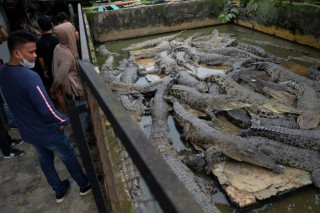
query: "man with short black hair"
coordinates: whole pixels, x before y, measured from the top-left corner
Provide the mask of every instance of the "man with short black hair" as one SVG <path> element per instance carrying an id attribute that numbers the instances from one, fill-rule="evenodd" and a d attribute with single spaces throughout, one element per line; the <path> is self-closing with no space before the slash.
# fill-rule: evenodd
<path id="1" fill-rule="evenodd" d="M 36 42 L 37 49 L 36 51 L 40 65 L 44 72 L 44 76 L 49 80 L 47 87 L 48 88 L 50 89 L 53 81 L 52 66 L 53 51 L 57 44 L 59 44 L 59 40 L 55 37 L 52 34 L 52 30 L 53 24 L 50 17 L 46 15 L 43 15 L 38 18 L 38 24 L 42 32 L 40 39 Z"/>
<path id="2" fill-rule="evenodd" d="M 28 68 L 34 68 L 34 63 L 36 59 L 36 39 L 34 35 L 25 31 L 17 31 L 9 35 L 8 42 L 8 46 L 10 53 L 10 61 L 0 69 L 0 86 L 10 108 L 11 108 L 18 126 L 19 131 L 24 141 L 33 145 L 39 157 L 41 168 L 48 182 L 56 193 L 56 201 L 59 203 L 63 201 L 66 193 L 70 187 L 70 183 L 68 179 L 61 181 L 54 166 L 54 154 L 57 154 L 62 160 L 72 177 L 77 183 L 80 188 L 80 195 L 85 195 L 92 189 L 77 160 L 73 146 L 69 143 L 69 139 L 64 132 L 64 128 L 69 122 L 69 118 L 59 113 L 55 108 L 47 94 L 39 75 Z"/>

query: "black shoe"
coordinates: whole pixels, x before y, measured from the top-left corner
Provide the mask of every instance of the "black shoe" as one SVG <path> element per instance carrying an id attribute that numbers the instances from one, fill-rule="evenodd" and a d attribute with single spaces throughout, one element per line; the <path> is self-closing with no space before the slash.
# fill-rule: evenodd
<path id="1" fill-rule="evenodd" d="M 9 126 L 11 130 L 12 129 L 17 129 L 19 127 L 15 124 Z"/>
<path id="2" fill-rule="evenodd" d="M 24 155 L 25 152 L 22 150 L 12 149 L 11 153 L 8 155 L 4 155 L 4 158 L 10 159 L 9 158 L 19 157 L 23 155 Z"/>
<path id="3" fill-rule="evenodd" d="M 87 194 L 91 191 L 91 186 L 89 183 L 89 185 L 84 187 L 80 187 L 80 195 L 83 196 Z"/>
<path id="4" fill-rule="evenodd" d="M 23 143 L 24 141 L 21 139 L 14 139 L 12 140 L 11 141 L 11 147 L 15 147 Z"/>
<path id="5" fill-rule="evenodd" d="M 56 193 L 56 202 L 59 203 L 63 202 L 66 194 L 67 194 L 68 191 L 70 187 L 70 183 L 68 179 L 64 180 L 62 182 L 63 186 L 64 184 L 65 190 L 65 191 L 61 193 Z"/>

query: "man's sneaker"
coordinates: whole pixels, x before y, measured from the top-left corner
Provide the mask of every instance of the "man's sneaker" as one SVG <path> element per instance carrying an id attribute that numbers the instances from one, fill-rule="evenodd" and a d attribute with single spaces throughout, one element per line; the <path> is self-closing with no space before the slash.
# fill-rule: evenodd
<path id="1" fill-rule="evenodd" d="M 24 141 L 21 139 L 14 139 L 12 140 L 11 141 L 11 147 L 15 147 L 23 143 Z"/>
<path id="2" fill-rule="evenodd" d="M 11 153 L 8 155 L 4 155 L 4 158 L 10 159 L 9 158 L 19 157 L 23 155 L 24 155 L 25 152 L 22 150 L 12 149 Z"/>
<path id="3" fill-rule="evenodd" d="M 88 194 L 91 190 L 91 186 L 89 183 L 89 185 L 84 187 L 80 187 L 80 195 L 83 196 Z"/>
<path id="4" fill-rule="evenodd" d="M 65 190 L 65 191 L 61 193 L 56 193 L 56 202 L 59 203 L 63 202 L 65 198 L 65 196 L 69 190 L 70 186 L 70 183 L 68 179 L 64 180 L 62 182 L 63 186 L 64 184 Z"/>
<path id="5" fill-rule="evenodd" d="M 19 127 L 15 124 L 9 126 L 11 130 L 12 129 L 17 129 Z"/>

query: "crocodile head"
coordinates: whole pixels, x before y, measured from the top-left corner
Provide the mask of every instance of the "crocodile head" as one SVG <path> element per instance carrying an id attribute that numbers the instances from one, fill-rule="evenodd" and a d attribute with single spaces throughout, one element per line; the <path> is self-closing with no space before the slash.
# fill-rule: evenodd
<path id="1" fill-rule="evenodd" d="M 213 100 L 211 104 L 212 108 L 219 111 L 225 111 L 239 109 L 249 107 L 253 106 L 252 105 L 247 103 L 244 103 L 236 99 L 238 98 L 234 97 L 225 96 L 222 95 L 216 98 L 213 98 Z"/>
<path id="2" fill-rule="evenodd" d="M 300 128 L 306 130 L 314 128 L 318 126 L 320 121 L 320 112 L 309 111 L 305 111 L 298 117 L 297 121 Z"/>

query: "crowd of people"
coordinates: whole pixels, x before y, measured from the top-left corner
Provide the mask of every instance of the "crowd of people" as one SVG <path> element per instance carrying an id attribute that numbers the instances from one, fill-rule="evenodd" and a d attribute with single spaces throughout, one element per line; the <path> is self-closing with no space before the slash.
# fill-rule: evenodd
<path id="1" fill-rule="evenodd" d="M 55 192 L 57 203 L 62 203 L 70 186 L 69 179 L 61 180 L 54 166 L 54 154 L 58 155 L 62 160 L 71 176 L 77 183 L 80 188 L 80 195 L 85 195 L 91 191 L 91 186 L 78 161 L 73 147 L 64 131 L 65 126 L 69 124 L 69 119 L 67 115 L 67 106 L 72 100 L 77 105 L 87 104 L 85 92 L 79 74 L 78 60 L 79 56 L 77 45 L 79 38 L 78 32 L 65 12 L 57 14 L 57 26 L 54 27 L 51 17 L 46 15 L 40 16 L 37 21 L 41 32 L 40 38 L 37 37 L 37 32 L 24 24 L 22 29 L 14 31 L 8 35 L 1 25 L 0 28 L 0 44 L 7 40 L 10 58 L 8 63 L 0 63 L 0 147 L 5 159 L 23 156 L 24 151 L 14 148 L 24 142 L 32 145 L 37 152 L 41 168 L 49 184 Z M 87 112 L 80 115 L 82 125 L 86 133 L 86 137 L 88 144 L 94 140 Z M 12 139 L 8 132 L 8 127 L 18 129 L 22 139 Z M 59 112 L 55 107 L 54 102 L 58 103 L 61 109 Z"/>

